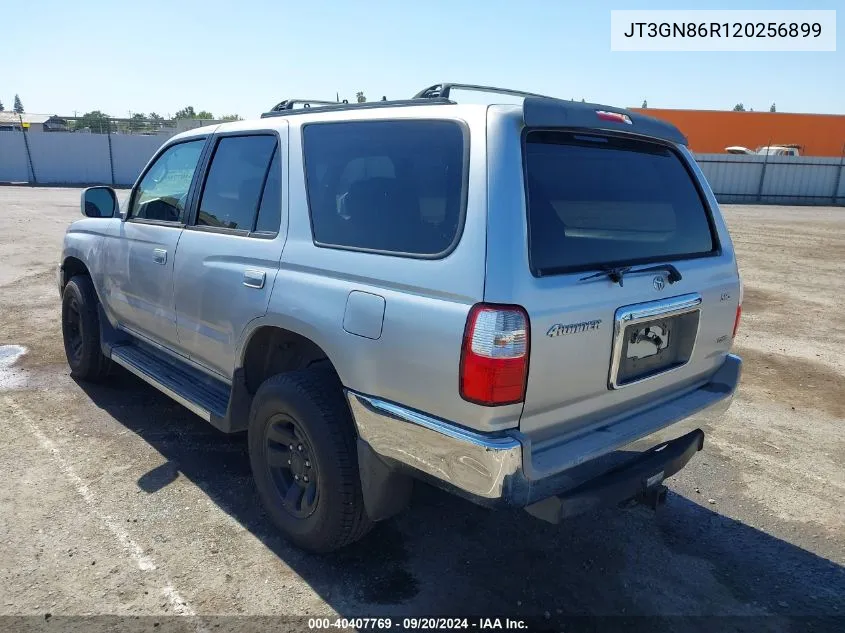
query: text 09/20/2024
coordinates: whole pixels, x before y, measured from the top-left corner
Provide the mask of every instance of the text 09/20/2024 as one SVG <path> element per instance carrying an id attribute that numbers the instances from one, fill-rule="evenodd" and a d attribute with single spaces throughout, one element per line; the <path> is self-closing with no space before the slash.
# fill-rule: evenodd
<path id="1" fill-rule="evenodd" d="M 384 618 L 309 618 L 308 623 L 309 630 L 408 630 L 442 630 L 446 629 L 463 630 L 524 630 L 529 627 L 523 619 L 501 618 L 495 617 L 481 618 L 409 617 L 400 619 Z"/>

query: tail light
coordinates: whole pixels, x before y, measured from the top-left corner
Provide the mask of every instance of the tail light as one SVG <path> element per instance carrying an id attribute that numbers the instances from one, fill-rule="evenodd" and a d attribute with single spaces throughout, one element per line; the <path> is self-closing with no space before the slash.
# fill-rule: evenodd
<path id="1" fill-rule="evenodd" d="M 462 349 L 460 371 L 460 396 L 468 401 L 488 406 L 516 403 L 524 400 L 527 380 L 529 353 L 529 323 L 527 314 L 523 308 L 516 306 L 504 306 L 488 304 L 477 304 L 471 309 L 467 321 Z"/>

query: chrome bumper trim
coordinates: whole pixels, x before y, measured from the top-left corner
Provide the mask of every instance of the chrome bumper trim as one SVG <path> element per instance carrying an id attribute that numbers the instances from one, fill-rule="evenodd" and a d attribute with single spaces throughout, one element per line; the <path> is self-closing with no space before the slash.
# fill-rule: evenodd
<path id="1" fill-rule="evenodd" d="M 347 390 L 347 396 L 360 438 L 368 443 L 377 454 L 400 462 L 471 494 L 486 499 L 499 499 L 507 494 L 507 479 L 521 471 L 522 463 L 522 446 L 516 438 L 505 436 L 491 437 L 464 429 L 432 417 L 383 400 Z"/>

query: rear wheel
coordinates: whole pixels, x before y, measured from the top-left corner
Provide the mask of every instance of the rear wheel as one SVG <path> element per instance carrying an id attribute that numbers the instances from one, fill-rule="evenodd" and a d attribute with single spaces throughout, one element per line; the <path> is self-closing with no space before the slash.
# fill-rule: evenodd
<path id="1" fill-rule="evenodd" d="M 95 382 L 103 380 L 108 374 L 110 362 L 102 353 L 100 342 L 100 331 L 98 309 L 98 299 L 90 277 L 80 275 L 72 278 L 65 286 L 62 297 L 62 331 L 67 360 L 72 376 L 85 380 Z"/>
<path id="2" fill-rule="evenodd" d="M 370 529 L 371 523 L 365 513 L 357 462 L 356 443 L 352 420 L 336 375 L 329 367 L 314 367 L 271 377 L 263 383 L 253 399 L 249 427 L 249 450 L 252 469 L 260 497 L 271 519 L 290 541 L 303 549 L 314 552 L 332 551 L 358 540 Z"/>

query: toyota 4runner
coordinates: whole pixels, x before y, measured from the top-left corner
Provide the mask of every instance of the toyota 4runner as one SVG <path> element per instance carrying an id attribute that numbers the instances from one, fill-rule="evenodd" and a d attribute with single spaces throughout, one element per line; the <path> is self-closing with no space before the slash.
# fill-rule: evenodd
<path id="1" fill-rule="evenodd" d="M 292 542 L 310 551 L 328 551 L 346 545 L 408 504 L 414 478 L 430 482 L 482 504 L 515 506 L 553 522 L 603 504 L 638 500 L 657 505 L 665 494 L 664 479 L 679 471 L 704 444 L 703 422 L 728 407 L 738 383 L 742 361 L 729 353 L 740 317 L 742 290 L 732 243 L 714 196 L 676 127 L 630 111 L 490 87 L 440 83 L 407 100 L 357 104 L 285 101 L 260 118 L 192 130 L 169 139 L 145 167 L 121 211 L 113 189 L 93 186 L 82 194 L 82 218 L 67 229 L 59 272 L 64 344 L 72 375 L 87 380 L 103 380 L 113 363 L 122 366 L 225 432 L 246 431 L 256 487 L 271 519 Z M 449 96 L 457 88 L 520 97 L 520 105 L 457 103 Z"/>

